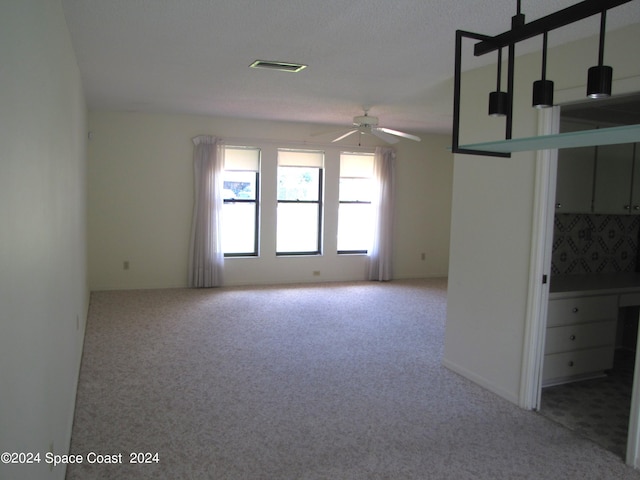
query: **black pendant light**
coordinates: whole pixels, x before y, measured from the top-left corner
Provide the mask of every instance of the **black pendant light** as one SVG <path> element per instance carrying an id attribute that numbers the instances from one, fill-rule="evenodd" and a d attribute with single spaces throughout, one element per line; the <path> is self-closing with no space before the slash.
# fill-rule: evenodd
<path id="1" fill-rule="evenodd" d="M 498 49 L 497 79 L 497 84 L 496 91 L 490 93 L 488 114 L 495 117 L 500 116 L 506 116 L 508 108 L 508 93 L 501 91 L 501 78 L 502 56 L 502 49 Z"/>
<path id="2" fill-rule="evenodd" d="M 532 106 L 539 108 L 553 107 L 554 82 L 546 79 L 547 48 L 547 32 L 544 32 L 543 37 L 542 68 L 542 73 L 541 80 L 534 81 L 533 88 Z"/>
<path id="3" fill-rule="evenodd" d="M 601 15 L 598 65 L 591 67 L 588 71 L 587 96 L 596 99 L 610 97 L 612 89 L 612 67 L 603 65 L 605 35 L 606 15 L 606 10 L 604 10 Z"/>
<path id="4" fill-rule="evenodd" d="M 521 42 L 543 34 L 542 78 L 533 84 L 532 106 L 539 108 L 553 107 L 554 83 L 546 78 L 547 49 L 547 33 L 599 14 L 601 17 L 598 65 L 590 68 L 588 72 L 587 95 L 592 98 L 602 98 L 611 96 L 613 69 L 603 64 L 606 22 L 606 14 L 608 10 L 635 1 L 633 0 L 582 0 L 577 3 L 527 23 L 521 9 L 521 0 L 517 0 L 517 14 L 511 18 L 511 29 L 492 36 L 456 29 L 453 110 L 452 152 L 456 153 L 502 157 L 509 157 L 511 152 L 503 150 L 490 151 L 477 145 L 464 147 L 460 146 L 461 90 L 463 70 L 462 65 L 462 44 L 465 39 L 474 40 L 473 55 L 477 57 L 498 51 L 498 71 L 496 91 L 490 93 L 488 114 L 492 116 L 506 116 L 504 140 L 507 144 L 512 140 L 516 47 Z M 507 48 L 508 55 L 504 66 L 506 70 L 506 91 L 502 92 L 500 87 L 501 79 L 502 58 L 501 53 L 503 48 Z"/>

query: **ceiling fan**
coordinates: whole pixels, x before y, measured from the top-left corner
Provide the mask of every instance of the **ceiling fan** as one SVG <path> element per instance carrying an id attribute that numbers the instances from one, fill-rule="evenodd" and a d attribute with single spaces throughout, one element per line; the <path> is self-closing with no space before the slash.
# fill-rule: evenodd
<path id="1" fill-rule="evenodd" d="M 340 141 L 355 133 L 366 134 L 371 134 L 390 144 L 396 143 L 400 140 L 396 137 L 401 137 L 420 142 L 420 137 L 414 135 L 384 127 L 378 127 L 378 117 L 368 115 L 368 110 L 364 109 L 364 115 L 353 117 L 353 125 L 357 127 L 341 135 L 333 140 L 332 143 Z"/>

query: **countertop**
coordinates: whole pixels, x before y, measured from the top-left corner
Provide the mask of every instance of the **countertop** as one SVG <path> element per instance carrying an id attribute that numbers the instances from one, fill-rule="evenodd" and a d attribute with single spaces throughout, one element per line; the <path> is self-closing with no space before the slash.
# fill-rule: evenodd
<path id="1" fill-rule="evenodd" d="M 592 294 L 605 294 L 610 293 L 615 294 L 640 292 L 640 273 L 632 272 L 624 272 L 626 273 L 602 274 L 570 275 L 558 276 L 552 276 L 550 284 L 550 298 L 556 298 L 561 297 L 568 293 L 573 294 L 587 295 Z"/>

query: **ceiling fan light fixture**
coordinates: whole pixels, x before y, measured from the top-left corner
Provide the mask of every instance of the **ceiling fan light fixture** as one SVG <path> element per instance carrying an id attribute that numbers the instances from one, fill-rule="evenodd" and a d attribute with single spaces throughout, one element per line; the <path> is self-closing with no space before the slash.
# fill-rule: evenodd
<path id="1" fill-rule="evenodd" d="M 361 116 L 357 116 L 353 118 L 353 125 L 360 126 L 377 126 L 378 124 L 378 118 L 376 117 L 365 114 Z"/>
<path id="2" fill-rule="evenodd" d="M 422 140 L 418 136 L 392 129 L 378 126 L 378 117 L 374 116 L 369 116 L 366 108 L 364 115 L 357 116 L 353 117 L 353 124 L 356 128 L 351 129 L 333 140 L 332 143 L 334 143 L 342 140 L 357 132 L 361 134 L 366 134 L 375 136 L 387 143 L 394 144 L 398 142 L 400 137 L 419 142 Z"/>

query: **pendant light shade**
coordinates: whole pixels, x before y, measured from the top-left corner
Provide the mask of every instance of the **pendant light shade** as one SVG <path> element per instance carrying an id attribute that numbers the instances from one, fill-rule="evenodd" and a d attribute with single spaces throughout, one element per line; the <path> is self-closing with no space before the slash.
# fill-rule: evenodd
<path id="1" fill-rule="evenodd" d="M 610 97 L 612 90 L 612 77 L 613 71 L 612 67 L 603 65 L 590 67 L 588 71 L 587 96 L 596 99 Z"/>
<path id="2" fill-rule="evenodd" d="M 489 108 L 488 112 L 490 116 L 496 117 L 501 116 L 506 116 L 508 108 L 508 96 L 506 92 L 499 91 L 495 91 L 490 93 L 489 102 Z"/>
<path id="3" fill-rule="evenodd" d="M 502 56 L 502 51 L 500 48 L 498 51 L 497 76 L 497 84 L 496 91 L 491 92 L 489 98 L 489 103 L 488 114 L 493 117 L 506 116 L 508 111 L 508 93 L 501 91 L 501 78 Z"/>
<path id="4" fill-rule="evenodd" d="M 537 108 L 545 108 L 553 106 L 554 86 L 554 82 L 549 80 L 539 80 L 534 82 L 533 89 L 533 100 L 532 105 Z"/>
<path id="5" fill-rule="evenodd" d="M 605 98 L 611 96 L 612 88 L 612 79 L 613 69 L 609 66 L 603 65 L 606 21 L 606 10 L 601 13 L 601 19 L 599 45 L 598 65 L 593 67 L 589 68 L 588 72 L 587 89 L 587 96 L 594 99 Z"/>

